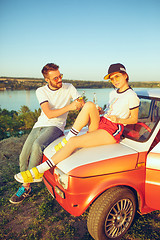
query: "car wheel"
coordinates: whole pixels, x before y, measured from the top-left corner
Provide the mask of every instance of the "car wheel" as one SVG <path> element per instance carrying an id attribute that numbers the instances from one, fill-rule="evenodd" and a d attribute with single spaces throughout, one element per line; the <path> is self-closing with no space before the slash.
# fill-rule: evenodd
<path id="1" fill-rule="evenodd" d="M 95 201 L 91 207 L 88 215 L 87 224 L 88 230 L 92 237 L 96 240 L 114 240 L 112 239 L 116 240 L 121 239 L 124 234 L 126 233 L 130 226 L 134 218 L 136 210 L 136 199 L 132 191 L 129 189 L 125 187 L 115 187 L 110 189 L 105 192 Z"/>

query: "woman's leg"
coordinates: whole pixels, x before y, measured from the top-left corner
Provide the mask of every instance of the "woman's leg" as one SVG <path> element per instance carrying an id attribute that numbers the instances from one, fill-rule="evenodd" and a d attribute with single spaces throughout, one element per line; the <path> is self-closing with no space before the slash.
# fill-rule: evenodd
<path id="1" fill-rule="evenodd" d="M 102 129 L 98 129 L 98 130 L 93 131 L 83 135 L 75 137 L 72 137 L 62 149 L 52 156 L 51 160 L 53 161 L 55 165 L 62 161 L 71 155 L 77 148 L 92 147 L 103 145 L 107 145 L 116 143 L 116 141 L 112 135 L 111 135 L 106 131 Z"/>
<path id="2" fill-rule="evenodd" d="M 87 102 L 82 109 L 78 115 L 74 123 L 72 128 L 71 128 L 69 132 L 63 140 L 54 147 L 55 153 L 59 151 L 62 147 L 64 147 L 68 140 L 73 137 L 77 135 L 82 128 L 88 124 L 88 132 L 90 132 L 94 131 L 98 129 L 100 119 L 99 112 L 96 107 L 96 105 L 92 102 Z"/>
<path id="3" fill-rule="evenodd" d="M 89 130 L 89 132 L 97 130 L 99 125 L 100 118 L 99 113 L 97 109 L 95 104 L 91 102 L 87 102 L 82 109 L 76 119 L 73 125 L 73 128 L 79 131 L 85 126 L 88 124 Z"/>
<path id="4" fill-rule="evenodd" d="M 78 148 L 89 147 L 93 147 L 101 145 L 105 145 L 112 144 L 116 143 L 116 141 L 113 137 L 112 135 L 111 135 L 106 131 L 102 129 L 99 129 L 80 136 L 74 137 L 72 137 L 62 149 L 52 156 L 51 160 L 49 159 L 45 162 L 41 164 L 36 167 L 36 171 L 35 173 L 35 169 L 31 169 L 29 174 L 34 178 L 29 182 L 35 182 L 44 175 L 43 174 L 43 173 L 55 165 L 62 161 L 68 157 Z M 23 173 L 18 173 L 20 174 L 15 175 L 15 179 L 20 182 L 24 182 L 22 175 L 21 174 Z"/>
<path id="5" fill-rule="evenodd" d="M 89 130 L 87 134 L 73 138 L 71 138 L 69 142 L 68 141 L 64 148 L 61 148 L 61 151 L 56 153 L 52 158 L 41 164 L 36 167 L 37 169 L 35 173 L 33 173 L 32 168 L 30 172 L 32 176 L 37 175 L 37 179 L 46 171 L 72 154 L 73 151 L 77 148 L 84 147 L 88 147 L 101 145 L 108 144 L 112 144 L 116 142 L 114 138 L 108 133 L 104 130 L 101 129 L 97 130 L 99 125 L 100 117 L 99 118 L 99 113 L 94 103 L 90 102 L 87 102 L 81 111 L 76 120 L 73 126 L 73 127 L 78 129 L 80 131 L 88 122 L 89 126 Z M 16 174 L 15 177 L 17 181 L 22 181 L 23 183 L 23 180 L 20 175 L 21 174 Z M 38 174 L 37 172 L 38 169 Z"/>

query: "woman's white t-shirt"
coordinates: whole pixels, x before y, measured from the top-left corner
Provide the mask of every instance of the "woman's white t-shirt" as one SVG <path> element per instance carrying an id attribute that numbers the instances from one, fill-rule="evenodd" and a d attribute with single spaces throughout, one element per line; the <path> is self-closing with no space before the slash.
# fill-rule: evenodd
<path id="1" fill-rule="evenodd" d="M 50 106 L 50 110 L 51 108 L 53 110 L 62 108 L 70 104 L 71 99 L 76 100 L 80 95 L 72 84 L 67 83 L 63 83 L 61 88 L 57 90 L 52 90 L 46 85 L 37 89 L 36 91 L 36 95 L 39 102 L 39 104 L 41 104 L 45 102 L 48 102 Z M 67 118 L 68 112 L 58 117 L 49 119 L 44 113 L 42 110 L 41 114 L 38 119 L 33 128 L 42 127 L 55 126 L 57 127 L 63 131 L 66 124 L 66 120 Z"/>
<path id="2" fill-rule="evenodd" d="M 128 118 L 130 114 L 130 110 L 139 107 L 140 100 L 139 99 L 136 93 L 130 88 L 129 88 L 123 92 L 118 92 L 118 90 L 113 90 L 110 94 L 109 99 L 109 103 L 106 108 L 105 110 L 104 117 L 108 118 L 106 117 L 113 115 L 117 116 L 117 117 L 122 119 L 126 119 Z"/>

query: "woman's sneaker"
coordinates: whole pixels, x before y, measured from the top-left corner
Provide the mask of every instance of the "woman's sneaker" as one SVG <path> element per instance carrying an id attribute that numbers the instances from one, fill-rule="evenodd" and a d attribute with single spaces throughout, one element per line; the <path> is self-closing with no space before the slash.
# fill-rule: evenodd
<path id="1" fill-rule="evenodd" d="M 27 197 L 31 196 L 31 188 L 27 189 L 23 186 L 21 187 L 19 187 L 18 191 L 10 198 L 12 199 L 9 199 L 10 202 L 14 204 L 17 204 L 21 202 Z"/>

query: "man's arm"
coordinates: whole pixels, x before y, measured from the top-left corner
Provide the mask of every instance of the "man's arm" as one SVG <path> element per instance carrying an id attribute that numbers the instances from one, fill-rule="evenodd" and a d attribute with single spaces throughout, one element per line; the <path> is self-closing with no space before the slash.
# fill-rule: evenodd
<path id="1" fill-rule="evenodd" d="M 44 113 L 49 119 L 58 117 L 69 111 L 74 110 L 78 110 L 82 107 L 82 103 L 76 100 L 74 101 L 70 104 L 62 108 L 58 109 L 50 109 L 49 103 L 47 102 L 42 103 L 41 106 L 42 109 Z"/>

